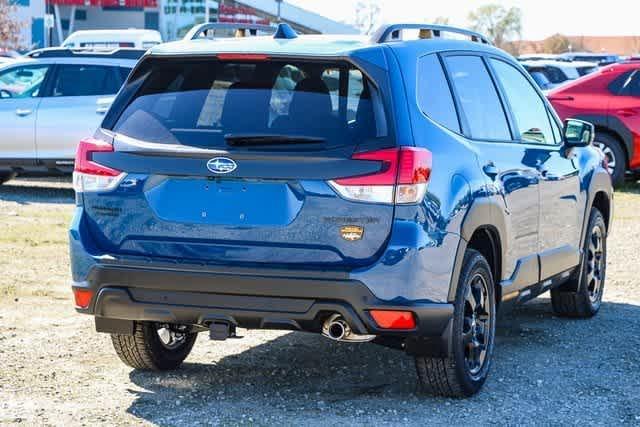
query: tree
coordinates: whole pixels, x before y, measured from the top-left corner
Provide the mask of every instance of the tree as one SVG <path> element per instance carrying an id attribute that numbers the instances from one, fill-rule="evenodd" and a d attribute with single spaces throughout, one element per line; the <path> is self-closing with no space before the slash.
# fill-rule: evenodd
<path id="1" fill-rule="evenodd" d="M 442 25 L 448 25 L 450 24 L 450 20 L 448 17 L 442 16 L 437 16 L 432 22 L 433 24 Z"/>
<path id="2" fill-rule="evenodd" d="M 516 7 L 512 7 L 508 9 L 498 4 L 488 4 L 480 7 L 475 11 L 469 13 L 468 19 L 471 23 L 471 27 L 476 31 L 483 33 L 493 40 L 494 44 L 500 48 L 513 47 L 513 44 L 507 43 L 515 38 L 520 39 L 522 27 L 522 14 L 520 9 Z"/>
<path id="3" fill-rule="evenodd" d="M 16 49 L 20 47 L 20 35 L 23 24 L 15 19 L 17 8 L 10 0 L 0 0 L 0 49 Z"/>
<path id="4" fill-rule="evenodd" d="M 546 53 L 551 53 L 556 54 L 563 53 L 569 51 L 569 46 L 571 45 L 571 41 L 565 36 L 561 34 L 557 33 L 549 37 L 543 41 L 543 51 Z"/>
<path id="5" fill-rule="evenodd" d="M 362 33 L 367 34 L 371 33 L 377 25 L 379 21 L 380 7 L 376 0 L 361 0 L 356 4 L 355 11 L 355 20 L 354 25 L 361 30 Z"/>

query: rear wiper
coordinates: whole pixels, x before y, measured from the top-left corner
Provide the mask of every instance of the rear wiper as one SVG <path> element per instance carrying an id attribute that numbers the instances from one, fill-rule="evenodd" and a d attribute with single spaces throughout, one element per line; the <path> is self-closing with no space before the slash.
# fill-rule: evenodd
<path id="1" fill-rule="evenodd" d="M 250 146 L 273 145 L 302 144 L 322 143 L 326 139 L 319 137 L 292 135 L 268 134 L 228 134 L 224 136 L 227 144 L 231 146 Z"/>

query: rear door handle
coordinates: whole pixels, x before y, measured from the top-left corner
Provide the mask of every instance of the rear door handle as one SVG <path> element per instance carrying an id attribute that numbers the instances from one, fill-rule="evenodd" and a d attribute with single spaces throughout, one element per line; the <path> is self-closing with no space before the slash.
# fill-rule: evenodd
<path id="1" fill-rule="evenodd" d="M 498 169 L 493 162 L 489 162 L 491 163 L 488 163 L 482 168 L 484 173 L 488 176 L 493 179 L 499 174 L 499 170 Z"/>
<path id="2" fill-rule="evenodd" d="M 16 109 L 15 112 L 17 116 L 23 117 L 29 115 L 34 111 L 30 109 Z"/>

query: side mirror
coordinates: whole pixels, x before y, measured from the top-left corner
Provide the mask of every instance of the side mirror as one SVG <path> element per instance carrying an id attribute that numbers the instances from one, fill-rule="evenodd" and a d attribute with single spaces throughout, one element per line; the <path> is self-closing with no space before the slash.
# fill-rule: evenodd
<path id="1" fill-rule="evenodd" d="M 591 145 L 595 138 L 595 128 L 593 124 L 581 120 L 573 119 L 567 119 L 564 123 L 564 142 L 567 147 L 585 147 Z"/>

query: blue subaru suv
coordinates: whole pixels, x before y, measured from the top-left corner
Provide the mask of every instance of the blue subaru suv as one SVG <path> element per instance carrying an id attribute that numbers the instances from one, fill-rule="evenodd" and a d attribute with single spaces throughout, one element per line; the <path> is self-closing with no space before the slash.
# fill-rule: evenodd
<path id="1" fill-rule="evenodd" d="M 138 62 L 95 135 L 79 143 L 74 174 L 77 207 L 70 232 L 73 287 L 77 311 L 95 316 L 96 331 L 110 334 L 118 356 L 136 369 L 164 370 L 177 368 L 190 352 L 200 331 L 219 341 L 235 336 L 236 328 L 306 331 L 344 342 L 371 342 L 400 349 L 415 359 L 419 384 L 425 391 L 446 396 L 470 396 L 479 390 L 487 378 L 493 354 L 497 312 L 550 291 L 553 308 L 560 315 L 582 317 L 594 316 L 601 304 L 606 270 L 606 240 L 612 217 L 612 189 L 602 153 L 592 146 L 594 126 L 574 119 L 562 123 L 519 62 L 476 33 L 451 27 L 403 24 L 382 27 L 373 37 L 298 36 L 289 26 L 280 25 L 274 35 L 214 40 L 200 38 L 155 46 Z"/>

